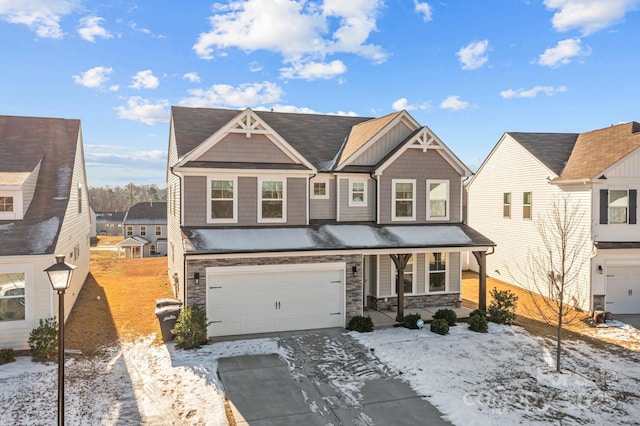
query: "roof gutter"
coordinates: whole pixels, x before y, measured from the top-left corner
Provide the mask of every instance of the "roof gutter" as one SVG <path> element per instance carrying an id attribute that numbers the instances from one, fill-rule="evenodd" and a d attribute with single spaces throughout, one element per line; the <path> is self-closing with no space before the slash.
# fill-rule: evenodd
<path id="1" fill-rule="evenodd" d="M 580 184 L 585 185 L 593 183 L 593 181 L 589 178 L 585 178 L 581 179 L 574 179 L 560 180 L 556 179 L 552 180 L 548 183 L 558 185 L 569 185 Z"/>

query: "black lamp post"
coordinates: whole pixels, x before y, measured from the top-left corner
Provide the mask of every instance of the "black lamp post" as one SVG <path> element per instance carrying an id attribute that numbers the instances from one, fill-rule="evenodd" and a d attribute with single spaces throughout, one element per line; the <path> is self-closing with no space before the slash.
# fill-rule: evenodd
<path id="1" fill-rule="evenodd" d="M 48 275 L 52 288 L 57 292 L 59 309 L 58 314 L 58 362 L 59 366 L 58 383 L 58 425 L 64 425 L 64 327 L 65 318 L 64 317 L 64 296 L 65 292 L 69 287 L 75 266 L 64 262 L 65 255 L 55 255 L 56 263 L 44 270 Z"/>

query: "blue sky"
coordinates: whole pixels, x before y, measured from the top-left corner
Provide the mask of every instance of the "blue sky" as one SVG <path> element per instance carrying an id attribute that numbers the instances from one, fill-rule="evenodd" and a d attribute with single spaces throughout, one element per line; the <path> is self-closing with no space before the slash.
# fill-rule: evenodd
<path id="1" fill-rule="evenodd" d="M 246 0 L 235 1 L 125 0 L 0 0 L 0 31 L 2 63 L 0 70 L 0 114 L 76 118 L 82 121 L 89 186 L 155 183 L 164 188 L 170 106 L 271 109 L 282 111 L 379 116 L 405 108 L 422 124 L 428 126 L 474 171 L 505 131 L 582 132 L 640 118 L 640 61 L 637 54 L 640 43 L 640 0 L 451 0 L 447 2 L 406 0 Z"/>

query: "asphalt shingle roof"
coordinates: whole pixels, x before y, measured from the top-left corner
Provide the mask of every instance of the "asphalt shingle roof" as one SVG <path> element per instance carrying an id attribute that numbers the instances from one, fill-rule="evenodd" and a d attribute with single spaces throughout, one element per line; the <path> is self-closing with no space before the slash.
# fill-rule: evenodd
<path id="1" fill-rule="evenodd" d="M 507 132 L 512 137 L 547 167 L 557 175 L 561 174 L 571 154 L 578 137 L 578 133 L 537 133 Z"/>
<path id="2" fill-rule="evenodd" d="M 33 199 L 22 220 L 0 220 L 0 256 L 47 254 L 53 254 L 69 199 L 76 151 L 80 133 L 80 120 L 72 119 L 6 116 L 0 116 L 0 174 L 13 175 L 33 172 L 41 163 Z"/>
<path id="3" fill-rule="evenodd" d="M 125 217 L 123 222 L 125 225 L 138 224 L 167 224 L 167 202 L 141 202 L 131 206 Z"/>

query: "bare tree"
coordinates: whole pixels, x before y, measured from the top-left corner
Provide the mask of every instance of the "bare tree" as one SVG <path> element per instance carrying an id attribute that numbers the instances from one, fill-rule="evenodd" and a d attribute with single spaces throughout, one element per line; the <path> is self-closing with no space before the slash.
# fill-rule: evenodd
<path id="1" fill-rule="evenodd" d="M 573 204 L 568 195 L 555 198 L 547 214 L 539 216 L 536 225 L 542 244 L 539 248 L 529 250 L 525 267 L 521 269 L 521 276 L 525 283 L 516 280 L 517 284 L 528 289 L 536 311 L 545 322 L 557 328 L 556 372 L 561 372 L 562 325 L 576 320 L 584 314 L 580 307 L 584 299 L 582 280 L 583 267 L 589 260 L 588 235 L 584 227 L 584 213 L 579 202 Z"/>

